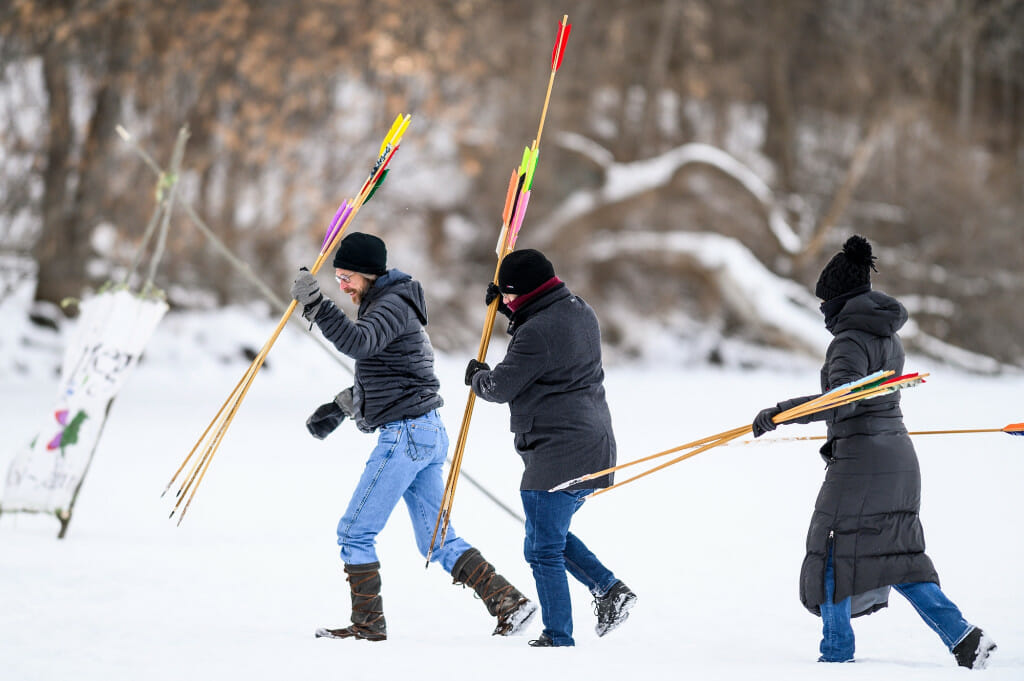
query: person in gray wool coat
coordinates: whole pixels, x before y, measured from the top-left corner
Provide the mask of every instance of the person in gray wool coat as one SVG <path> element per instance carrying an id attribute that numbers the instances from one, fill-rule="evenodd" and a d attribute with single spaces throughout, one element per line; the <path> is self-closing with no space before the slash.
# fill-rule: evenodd
<path id="1" fill-rule="evenodd" d="M 805 607 L 822 618 L 823 630 L 819 662 L 852 662 L 856 645 L 850 619 L 887 607 L 890 588 L 905 596 L 963 667 L 983 669 L 995 644 L 981 629 L 966 622 L 958 608 L 943 594 L 935 568 L 927 554 L 920 517 L 921 481 L 918 459 L 903 422 L 899 391 L 790 421 L 800 423 L 823 420 L 827 423 L 827 440 L 820 453 L 828 465 L 810 523 L 800 578 L 800 598 Z M 821 272 L 814 292 L 821 299 L 826 328 L 834 335 L 821 370 L 821 389 L 825 391 L 881 370 L 903 371 L 905 355 L 898 333 L 909 317 L 906 308 L 891 296 L 871 289 L 870 271 L 875 269 L 871 246 L 862 236 L 851 236 Z M 755 438 L 776 428 L 773 417 L 814 397 L 788 399 L 760 412 L 752 424 Z"/>
<path id="2" fill-rule="evenodd" d="M 321 293 L 317 280 L 307 271 L 301 269 L 290 292 L 303 307 L 302 313 L 340 352 L 355 359 L 355 384 L 318 408 L 307 422 L 308 431 L 319 440 L 328 436 L 348 417 L 364 432 L 378 432 L 378 439 L 337 528 L 337 538 L 352 596 L 351 626 L 317 630 L 316 637 L 365 639 L 373 641 L 386 640 L 376 537 L 401 499 L 407 504 L 419 553 L 427 555 L 444 491 L 442 471 L 450 441 L 436 409 L 442 405 L 431 344 L 424 328 L 428 320 L 422 286 L 407 274 L 386 267 L 386 245 L 376 236 L 355 232 L 343 238 L 333 259 L 338 286 L 359 308 L 354 321 Z M 479 552 L 451 529 L 443 546 L 434 545 L 431 560 L 439 562 L 457 583 L 472 588 L 498 622 L 492 634 L 506 636 L 522 632 L 538 608 L 503 577 Z"/>
<path id="3" fill-rule="evenodd" d="M 614 466 L 616 459 L 616 446 L 604 390 L 599 327 L 595 312 L 579 297 L 574 295 L 555 274 L 551 262 L 539 251 L 528 249 L 507 254 L 499 267 L 498 284 L 490 283 L 485 301 L 489 305 L 500 295 L 499 310 L 511 319 L 507 330 L 512 337 L 503 360 L 493 368 L 474 359 L 468 364 L 464 381 L 485 401 L 509 404 L 514 446 L 526 466 L 519 486 L 526 518 L 524 554 L 534 573 L 544 626 L 542 636 L 529 642 L 533 647 L 574 646 L 571 605 L 566 571 L 592 592 L 597 616 L 596 633 L 601 637 L 625 621 L 637 598 L 569 529 L 572 517 L 593 490 L 611 485 L 611 475 L 557 492 L 546 491 L 566 480 Z"/>

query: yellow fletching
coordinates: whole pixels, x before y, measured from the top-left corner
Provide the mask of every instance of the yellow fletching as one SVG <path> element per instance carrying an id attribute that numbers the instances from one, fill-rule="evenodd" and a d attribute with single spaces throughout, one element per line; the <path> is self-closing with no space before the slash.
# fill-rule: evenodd
<path id="1" fill-rule="evenodd" d="M 411 121 L 411 115 L 406 115 L 391 141 L 392 146 L 396 146 L 399 144 Z"/>
<path id="2" fill-rule="evenodd" d="M 387 147 L 391 139 L 403 121 L 403 115 L 399 113 L 383 140 L 378 153 L 378 156 L 384 153 L 385 148 Z"/>

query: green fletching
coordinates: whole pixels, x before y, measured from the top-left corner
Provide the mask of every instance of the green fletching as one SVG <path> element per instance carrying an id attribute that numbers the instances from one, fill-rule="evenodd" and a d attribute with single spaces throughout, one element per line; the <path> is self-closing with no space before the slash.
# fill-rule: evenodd
<path id="1" fill-rule="evenodd" d="M 522 175 L 526 174 L 528 170 L 530 157 L 530 148 L 525 146 L 524 150 L 519 168 L 519 174 Z"/>
<path id="2" fill-rule="evenodd" d="M 527 191 L 531 190 L 535 170 L 537 165 L 539 154 L 539 148 L 532 151 L 528 164 L 525 183 L 524 185 Z"/>
<path id="3" fill-rule="evenodd" d="M 893 376 L 884 376 L 873 381 L 852 388 L 849 392 L 854 393 L 860 392 L 877 388 L 887 381 L 895 380 Z M 900 376 L 895 378 L 901 378 Z"/>
<path id="4" fill-rule="evenodd" d="M 380 177 L 367 196 L 363 203 L 367 203 L 374 195 L 379 187 L 382 185 L 390 170 L 389 168 L 385 168 Z"/>

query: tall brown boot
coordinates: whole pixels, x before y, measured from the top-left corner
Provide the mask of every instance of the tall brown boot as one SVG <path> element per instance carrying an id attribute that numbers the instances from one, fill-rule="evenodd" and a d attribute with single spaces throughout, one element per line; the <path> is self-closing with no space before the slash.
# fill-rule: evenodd
<path id="1" fill-rule="evenodd" d="M 380 568 L 380 562 L 355 565 L 345 564 L 344 568 L 350 586 L 352 606 L 351 625 L 341 629 L 317 629 L 315 637 L 344 638 L 352 638 L 379 641 L 386 639 L 386 622 L 382 607 Z"/>
<path id="2" fill-rule="evenodd" d="M 455 583 L 472 588 L 485 605 L 489 613 L 497 618 L 497 625 L 491 635 L 511 636 L 521 632 L 528 624 L 537 611 L 537 606 L 528 599 L 502 576 L 496 572 L 495 568 L 474 547 L 463 553 L 453 566 L 452 573 Z"/>

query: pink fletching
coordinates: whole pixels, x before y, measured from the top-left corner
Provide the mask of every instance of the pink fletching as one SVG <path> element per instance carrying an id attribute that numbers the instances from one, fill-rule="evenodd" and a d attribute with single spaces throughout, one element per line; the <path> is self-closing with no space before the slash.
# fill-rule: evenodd
<path id="1" fill-rule="evenodd" d="M 509 239 L 509 249 L 513 248 L 517 239 L 526 211 L 531 193 L 530 191 L 526 191 L 521 195 L 518 208 L 517 208 L 513 226 L 511 230 L 511 235 Z"/>

